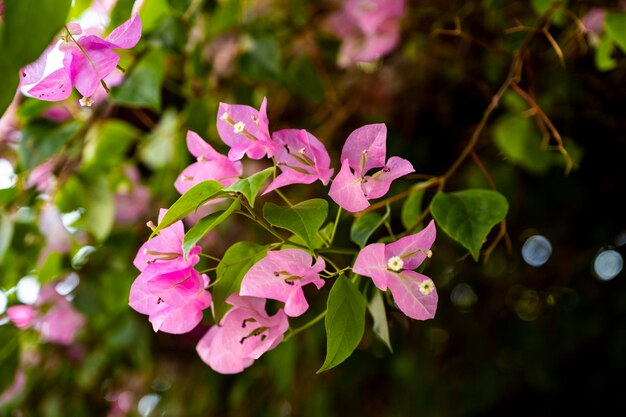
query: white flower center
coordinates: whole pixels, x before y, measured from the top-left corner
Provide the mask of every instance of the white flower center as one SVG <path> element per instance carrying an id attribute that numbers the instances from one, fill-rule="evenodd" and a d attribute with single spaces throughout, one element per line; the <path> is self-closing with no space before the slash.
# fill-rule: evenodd
<path id="1" fill-rule="evenodd" d="M 245 124 L 241 121 L 236 123 L 233 126 L 233 132 L 235 133 L 239 133 L 243 132 L 245 128 Z"/>
<path id="2" fill-rule="evenodd" d="M 419 288 L 420 292 L 424 295 L 428 295 L 434 291 L 435 287 L 433 281 L 429 279 L 426 279 L 419 284 Z"/>
<path id="3" fill-rule="evenodd" d="M 397 256 L 392 256 L 387 262 L 388 268 L 393 271 L 398 271 L 402 270 L 404 263 L 401 257 Z"/>

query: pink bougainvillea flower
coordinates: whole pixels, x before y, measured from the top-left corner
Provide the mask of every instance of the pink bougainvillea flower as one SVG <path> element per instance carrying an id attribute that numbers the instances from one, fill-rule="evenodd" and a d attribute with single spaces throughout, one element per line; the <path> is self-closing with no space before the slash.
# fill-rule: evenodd
<path id="1" fill-rule="evenodd" d="M 76 333 L 84 325 L 85 321 L 84 317 L 78 312 L 73 307 L 66 297 L 62 296 L 56 292 L 53 285 L 47 285 L 42 288 L 34 305 L 16 305 L 7 309 L 7 315 L 17 328 L 23 329 L 32 327 L 40 334 L 42 339 L 52 343 L 67 345 L 72 344 Z"/>
<path id="2" fill-rule="evenodd" d="M 267 99 L 264 98 L 259 111 L 247 105 L 233 105 L 224 103 L 220 103 L 217 116 L 217 128 L 222 141 L 231 147 L 227 157 L 233 161 L 241 159 L 245 155 L 252 159 L 260 159 L 265 156 L 272 157 L 280 150 L 280 146 L 271 139 L 269 132 L 269 121 L 267 115 Z"/>
<path id="3" fill-rule="evenodd" d="M 404 237 L 390 244 L 376 243 L 365 246 L 358 255 L 353 268 L 355 273 L 371 278 L 377 288 L 383 291 L 390 290 L 397 305 L 403 313 L 409 317 L 419 320 L 429 319 L 434 317 L 436 310 L 438 298 L 435 286 L 432 280 L 426 276 L 418 273 L 413 270 L 419 267 L 426 257 L 430 257 L 432 253 L 430 249 L 436 237 L 436 228 L 433 220 L 426 228 L 416 234 Z"/>
<path id="4" fill-rule="evenodd" d="M 144 243 L 140 248 L 133 262 L 136 268 L 143 272 L 149 266 L 154 265 L 155 267 L 150 269 L 154 273 L 162 273 L 184 269 L 198 263 L 201 250 L 200 246 L 194 246 L 189 253 L 187 259 L 184 258 L 182 244 L 184 236 L 184 226 L 182 221 L 178 221 L 160 231 L 158 235 Z M 165 209 L 161 209 L 159 215 L 159 223 L 167 212 Z"/>
<path id="5" fill-rule="evenodd" d="M 35 311 L 33 306 L 27 305 L 14 305 L 16 306 L 9 307 L 6 312 L 9 319 L 13 322 L 15 326 L 21 329 L 25 329 L 30 327 L 33 323 L 35 316 Z"/>
<path id="6" fill-rule="evenodd" d="M 45 101 L 60 101 L 69 97 L 74 86 L 83 96 L 83 102 L 88 106 L 91 102 L 91 97 L 96 91 L 104 78 L 111 74 L 116 67 L 120 58 L 114 49 L 129 49 L 136 45 L 141 35 L 141 22 L 139 16 L 135 14 L 127 21 L 115 29 L 104 40 L 96 35 L 85 35 L 79 24 L 68 24 L 69 32 L 65 38 L 47 49 L 37 61 L 25 67 L 22 73 L 21 90 L 26 94 Z"/>
<path id="7" fill-rule="evenodd" d="M 312 266 L 313 259 L 310 254 L 300 249 L 285 249 L 278 251 L 269 251 L 266 256 L 251 267 L 242 280 L 240 291 L 240 295 L 267 298 L 285 302 L 285 312 L 288 316 L 295 317 L 304 313 L 309 306 L 304 296 L 302 287 L 310 283 L 315 285 L 319 290 L 324 284 L 324 280 L 317 275 L 325 268 L 325 262 L 320 256 Z"/>
<path id="8" fill-rule="evenodd" d="M 404 0 L 347 0 L 342 10 L 331 15 L 328 24 L 330 30 L 343 40 L 338 57 L 338 64 L 344 68 L 360 62 L 370 62 L 378 59 L 395 49 L 399 42 L 400 33 L 399 22 L 404 12 Z"/>
<path id="9" fill-rule="evenodd" d="M 115 223 L 119 225 L 134 225 L 140 219 L 144 218 L 150 202 L 150 191 L 141 183 L 139 171 L 134 165 L 128 165 L 123 168 L 128 181 L 118 186 L 114 196 L 115 200 Z"/>
<path id="10" fill-rule="evenodd" d="M 233 293 L 226 301 L 233 306 L 224 316 L 219 325 L 212 326 L 199 342 L 196 349 L 201 359 L 215 371 L 224 374 L 232 374 L 241 372 L 248 367 L 265 352 L 274 348 L 282 341 L 284 334 L 289 326 L 287 317 L 281 308 L 273 317 L 268 315 L 265 310 L 265 299 L 252 297 L 243 297 Z"/>
<path id="11" fill-rule="evenodd" d="M 179 270 L 161 273 L 158 265 L 151 265 L 143 271 L 131 286 L 129 301 L 129 305 L 138 312 L 149 316 L 149 320 L 152 324 L 154 331 L 161 331 L 174 334 L 183 334 L 192 330 L 202 321 L 203 311 L 211 305 L 212 299 L 211 294 L 205 290 L 209 283 L 208 275 L 201 275 L 192 267 Z"/>
<path id="12" fill-rule="evenodd" d="M 306 184 L 310 184 L 319 179 L 325 186 L 329 181 L 333 173 L 333 169 L 329 168 L 330 164 L 330 158 L 326 149 L 322 143 L 314 136 L 305 130 L 291 129 L 285 129 L 273 133 L 272 139 L 282 147 L 275 155 L 277 165 L 282 171 L 267 188 L 263 194 L 286 185 L 298 183 Z"/>
<path id="13" fill-rule="evenodd" d="M 382 124 L 370 124 L 357 129 L 350 134 L 343 147 L 341 155 L 342 166 L 340 171 L 335 178 L 330 188 L 329 195 L 335 202 L 348 211 L 355 212 L 363 210 L 370 205 L 368 200 L 383 197 L 388 191 L 392 181 L 414 171 L 413 167 L 408 160 L 398 157 L 391 157 L 386 163 L 386 126 Z M 368 171 L 375 168 L 380 168 L 380 170 L 370 175 L 365 175 Z"/>
<path id="14" fill-rule="evenodd" d="M 185 169 L 175 181 L 175 187 L 180 194 L 184 194 L 188 190 L 195 185 L 206 180 L 214 180 L 225 186 L 229 186 L 238 180 L 242 173 L 242 165 L 240 161 L 232 161 L 227 157 L 219 153 L 196 133 L 192 131 L 188 131 L 187 136 L 187 145 L 190 152 L 197 160 Z"/>

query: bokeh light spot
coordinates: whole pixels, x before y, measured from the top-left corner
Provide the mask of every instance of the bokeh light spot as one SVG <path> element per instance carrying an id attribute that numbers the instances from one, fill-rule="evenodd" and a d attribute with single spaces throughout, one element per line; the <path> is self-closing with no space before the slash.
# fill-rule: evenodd
<path id="1" fill-rule="evenodd" d="M 544 265 L 550 257 L 552 253 L 552 245 L 546 237 L 539 235 L 534 235 L 527 239 L 523 246 L 521 251 L 524 261 L 531 266 L 538 267 Z"/>
<path id="2" fill-rule="evenodd" d="M 34 304 L 37 300 L 39 293 L 40 289 L 40 285 L 36 278 L 32 276 L 25 276 L 18 282 L 17 287 L 17 299 L 24 304 L 30 305 Z"/>
<path id="3" fill-rule="evenodd" d="M 598 278 L 605 281 L 611 280 L 617 276 L 621 271 L 623 267 L 623 258 L 616 250 L 606 250 L 599 253 L 594 260 L 594 271 Z"/>

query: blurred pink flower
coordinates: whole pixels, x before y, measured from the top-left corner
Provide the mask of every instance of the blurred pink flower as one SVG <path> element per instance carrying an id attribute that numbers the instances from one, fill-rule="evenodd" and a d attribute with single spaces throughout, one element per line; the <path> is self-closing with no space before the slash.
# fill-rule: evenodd
<path id="1" fill-rule="evenodd" d="M 24 370 L 18 369 L 12 384 L 2 392 L 0 392 L 0 405 L 3 405 L 9 403 L 17 396 L 21 393 L 24 388 L 26 384 L 26 379 Z M 0 1 L 0 14 L 2 11 L 2 5 Z"/>
<path id="2" fill-rule="evenodd" d="M 360 62 L 368 62 L 376 60 L 392 51 L 399 42 L 399 22 L 404 12 L 404 0 L 346 0 L 342 10 L 331 15 L 328 22 L 329 29 L 342 39 L 337 63 L 344 68 Z"/>
<path id="3" fill-rule="evenodd" d="M 147 213 L 148 206 L 150 202 L 150 191 L 141 183 L 139 171 L 132 165 L 128 165 L 123 168 L 129 182 L 118 188 L 115 193 L 115 220 L 118 225 L 128 226 L 136 224 L 138 220 L 142 219 Z"/>
<path id="4" fill-rule="evenodd" d="M 30 327 L 33 323 L 35 316 L 35 311 L 33 307 L 29 305 L 16 305 L 8 308 L 6 312 L 8 317 L 14 325 L 20 329 L 25 329 Z"/>
<path id="5" fill-rule="evenodd" d="M 241 372 L 248 367 L 265 352 L 274 348 L 282 341 L 284 334 L 289 326 L 287 317 L 281 308 L 273 317 L 268 315 L 265 310 L 265 299 L 252 297 L 243 297 L 233 293 L 226 301 L 233 306 L 224 316 L 219 325 L 212 326 L 199 342 L 196 349 L 201 359 L 215 371 L 224 374 L 232 374 Z"/>
<path id="6" fill-rule="evenodd" d="M 56 163 L 54 159 L 49 159 L 32 169 L 32 170 L 28 177 L 27 184 L 26 184 L 28 188 L 36 187 L 38 191 L 44 194 L 50 193 L 54 188 L 56 184 L 56 179 L 53 174 Z"/>

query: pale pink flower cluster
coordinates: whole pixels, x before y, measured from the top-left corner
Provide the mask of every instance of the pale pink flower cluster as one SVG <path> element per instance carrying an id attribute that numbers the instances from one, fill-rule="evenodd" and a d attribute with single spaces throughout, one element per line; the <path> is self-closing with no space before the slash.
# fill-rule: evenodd
<path id="1" fill-rule="evenodd" d="M 43 340 L 53 343 L 64 345 L 71 345 L 74 341 L 75 335 L 83 326 L 85 322 L 83 315 L 76 311 L 66 297 L 57 293 L 53 285 L 46 285 L 40 291 L 37 301 L 32 305 L 16 305 L 12 306 L 7 309 L 7 315 L 17 328 L 21 329 L 34 328 L 40 335 Z"/>
<path id="2" fill-rule="evenodd" d="M 362 62 L 370 62 L 381 58 L 397 47 L 400 37 L 400 31 L 399 24 L 405 8 L 404 0 L 346 0 L 341 10 L 335 13 L 329 18 L 328 25 L 331 31 L 343 40 L 339 51 L 338 60 L 339 66 L 346 67 Z"/>
<path id="3" fill-rule="evenodd" d="M 232 307 L 197 343 L 197 353 L 216 372 L 228 374 L 241 372 L 267 351 L 279 345 L 289 327 L 288 317 L 299 317 L 310 308 L 302 288 L 310 284 L 319 290 L 325 283 L 321 275 L 327 265 L 324 259 L 300 248 L 286 248 L 269 251 L 244 274 L 238 291 L 230 295 L 226 301 Z M 196 133 L 190 131 L 187 135 L 187 147 L 196 160 L 181 173 L 174 183 L 181 195 L 202 181 L 213 180 L 227 188 L 242 176 L 241 160 L 245 155 L 252 159 L 272 158 L 280 172 L 265 190 L 264 194 L 290 184 L 310 184 L 318 180 L 327 186 L 333 174 L 330 157 L 322 142 L 306 130 L 288 129 L 270 133 L 266 98 L 258 110 L 246 105 L 220 104 L 217 116 L 217 128 L 220 138 L 230 149 L 227 156 L 219 153 Z M 140 248 L 134 263 L 141 272 L 130 289 L 130 305 L 139 312 L 148 315 L 154 329 L 171 333 L 187 333 L 201 322 L 204 310 L 211 306 L 211 294 L 206 290 L 210 279 L 194 270 L 202 248 L 194 246 L 185 258 L 183 251 L 184 226 L 181 220 L 160 231 Z M 408 236 L 388 245 L 374 244 L 366 246 L 359 254 L 353 269 L 358 274 L 372 278 L 376 286 L 383 291 L 390 289 L 398 307 L 408 316 L 420 320 L 432 318 L 436 309 L 437 295 L 433 282 L 428 278 L 413 271 L 431 254 L 430 248 L 435 238 L 435 227 L 432 221 L 422 232 Z M 346 140 L 341 156 L 341 169 L 330 187 L 329 196 L 342 208 L 354 212 L 366 209 L 370 199 L 382 197 L 387 193 L 393 180 L 414 171 L 412 165 L 402 157 L 386 157 L 386 128 L 384 124 L 372 124 L 356 129 Z M 267 299 L 283 303 L 272 316 L 265 311 Z M 159 222 L 167 211 L 161 210 Z"/>

